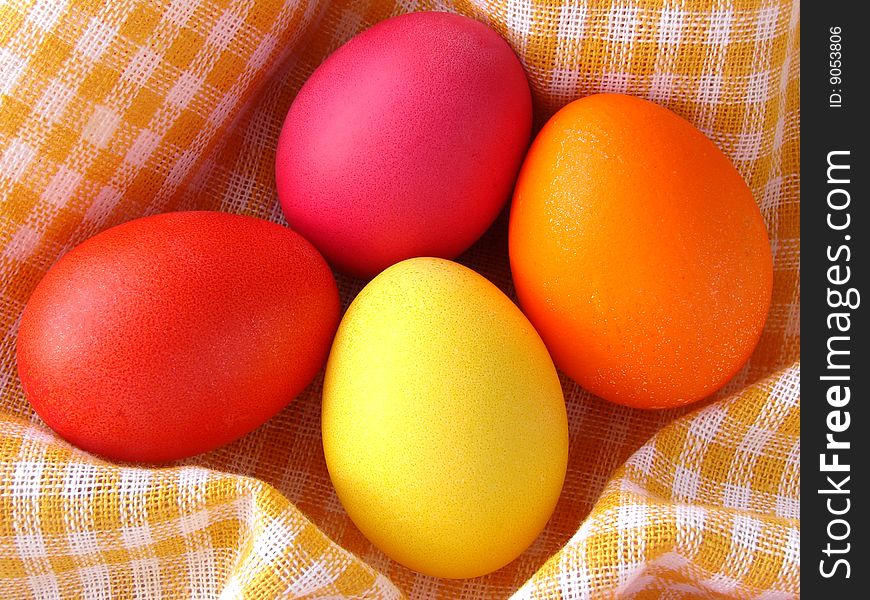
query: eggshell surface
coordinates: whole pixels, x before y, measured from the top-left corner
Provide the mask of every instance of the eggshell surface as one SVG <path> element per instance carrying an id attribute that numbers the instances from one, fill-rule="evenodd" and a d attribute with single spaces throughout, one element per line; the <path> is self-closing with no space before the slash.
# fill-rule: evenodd
<path id="1" fill-rule="evenodd" d="M 335 268 L 351 275 L 368 277 L 401 260 L 416 256 L 455 257 L 470 246 L 490 226 L 509 196 L 530 137 L 532 112 L 530 91 L 521 65 L 510 47 L 495 31 L 472 19 L 448 13 L 422 12 L 390 18 L 356 36 L 330 56 L 304 84 L 287 115 L 277 147 L 276 178 L 279 198 L 289 224 L 312 242 Z"/>
<path id="2" fill-rule="evenodd" d="M 392 266 L 371 281 L 351 305 L 341 323 L 327 365 L 324 386 L 322 424 L 324 450 L 330 476 L 343 506 L 364 535 L 394 560 L 422 573 L 447 578 L 467 578 L 489 573 L 511 561 L 532 543 L 550 517 L 561 490 L 567 466 L 568 438 L 566 410 L 557 373 L 540 338 L 516 306 L 488 280 L 459 264 L 436 258 L 414 258 Z"/>
<path id="3" fill-rule="evenodd" d="M 724 385 L 747 362 L 761 335 L 772 295 L 772 255 L 765 225 L 751 192 L 728 158 L 699 130 L 669 110 L 642 99 L 604 93 L 578 100 L 559 111 L 545 126 L 532 144 L 519 176 L 511 209 L 509 238 L 511 270 L 521 306 L 546 343 L 557 365 L 585 388 L 606 399 L 633 407 L 656 408 L 678 406 L 704 398 Z"/>
<path id="4" fill-rule="evenodd" d="M 183 212 L 151 216 L 113 227 L 85 241 L 62 257 L 36 287 L 23 313 L 17 345 L 18 369 L 27 398 L 44 421 L 65 439 L 88 451 L 119 460 L 157 462 L 186 457 L 218 447 L 254 429 L 290 402 L 314 377 L 324 363 L 340 315 L 336 284 L 325 261 L 307 241 L 287 228 L 255 218 L 214 212 Z"/>

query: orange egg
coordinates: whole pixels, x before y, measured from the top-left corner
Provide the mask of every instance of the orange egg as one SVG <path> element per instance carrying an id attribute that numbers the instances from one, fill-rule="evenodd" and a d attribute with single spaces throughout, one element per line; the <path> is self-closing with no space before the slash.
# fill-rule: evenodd
<path id="1" fill-rule="evenodd" d="M 682 405 L 704 398 L 725 384 L 749 358 L 761 334 L 772 294 L 772 258 L 765 225 L 749 188 L 725 155 L 701 132 L 673 112 L 642 99 L 604 93 L 578 100 L 564 107 L 545 125 L 530 149 L 517 182 L 510 218 L 510 260 L 520 304 L 546 343 L 558 367 L 591 392 L 612 401 L 634 407 L 659 408 Z"/>

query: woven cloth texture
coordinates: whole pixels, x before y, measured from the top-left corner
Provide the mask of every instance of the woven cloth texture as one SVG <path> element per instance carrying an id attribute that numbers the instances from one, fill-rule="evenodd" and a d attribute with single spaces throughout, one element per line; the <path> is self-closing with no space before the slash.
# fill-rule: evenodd
<path id="1" fill-rule="evenodd" d="M 793 598 L 799 596 L 799 6 L 796 0 L 451 0 L 0 0 L 0 506 L 0 598 L 562 598 Z M 695 408 L 647 412 L 608 404 L 562 377 L 570 425 L 570 464 L 561 498 L 544 532 L 517 560 L 489 576 L 463 581 L 423 577 L 387 559 L 358 532 L 342 509 L 329 482 L 320 439 L 320 378 L 275 418 L 230 446 L 163 468 L 111 464 L 62 442 L 34 415 L 22 392 L 14 361 L 17 326 L 25 302 L 44 273 L 64 252 L 103 229 L 137 217 L 164 211 L 203 209 L 249 214 L 283 223 L 273 183 L 274 152 L 282 120 L 300 85 L 326 56 L 355 33 L 393 14 L 432 9 L 460 12 L 489 24 L 509 42 L 525 66 L 533 92 L 537 127 L 567 101 L 603 90 L 637 95 L 669 107 L 703 130 L 733 161 L 754 192 L 770 234 L 775 264 L 773 301 L 767 325 L 751 361 L 724 389 Z M 461 260 L 513 295 L 507 258 L 505 214 Z M 339 288 L 346 306 L 364 282 L 339 276 Z"/>

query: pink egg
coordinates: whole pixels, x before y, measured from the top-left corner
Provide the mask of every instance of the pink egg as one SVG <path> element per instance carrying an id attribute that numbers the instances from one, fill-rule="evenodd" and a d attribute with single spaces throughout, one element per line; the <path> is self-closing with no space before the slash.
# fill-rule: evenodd
<path id="1" fill-rule="evenodd" d="M 441 12 L 420 12 L 390 18 L 357 35 L 331 55 L 304 84 L 287 115 L 278 144 L 276 170 L 278 195 L 290 226 L 311 241 L 336 269 L 355 276 L 370 277 L 398 261 L 417 256 L 456 257 L 478 239 L 494 220 L 508 198 L 530 138 L 532 111 L 531 96 L 523 68 L 508 44 L 493 30 L 470 18 Z"/>

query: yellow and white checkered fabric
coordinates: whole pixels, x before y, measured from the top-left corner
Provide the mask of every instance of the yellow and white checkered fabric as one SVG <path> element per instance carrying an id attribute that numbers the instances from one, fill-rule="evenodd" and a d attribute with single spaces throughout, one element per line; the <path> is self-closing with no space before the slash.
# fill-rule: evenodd
<path id="1" fill-rule="evenodd" d="M 0 0 L 0 498 L 0 598 L 507 598 L 730 598 L 782 599 L 799 597 L 799 4 L 790 0 Z M 34 416 L 21 391 L 13 359 L 18 319 L 32 289 L 58 256 L 101 229 L 150 213 L 196 208 L 238 212 L 281 221 L 273 183 L 274 150 L 283 117 L 302 82 L 330 52 L 358 31 L 393 14 L 426 8 L 456 11 L 487 22 L 507 39 L 521 58 L 532 84 L 538 125 L 568 100 L 608 90 L 642 96 L 669 107 L 696 124 L 730 156 L 753 190 L 770 231 L 775 263 L 774 298 L 767 327 L 752 359 L 727 387 L 698 410 L 640 411 L 604 403 L 563 377 L 570 424 L 570 463 L 562 498 L 544 532 L 520 558 L 492 575 L 463 582 L 418 575 L 390 561 L 362 537 L 343 511 L 328 480 L 319 433 L 320 379 L 277 417 L 231 446 L 161 469 L 114 465 L 78 451 L 60 440 Z M 506 252 L 505 216 L 461 259 L 512 294 Z M 348 303 L 363 282 L 339 277 L 342 299 Z"/>

